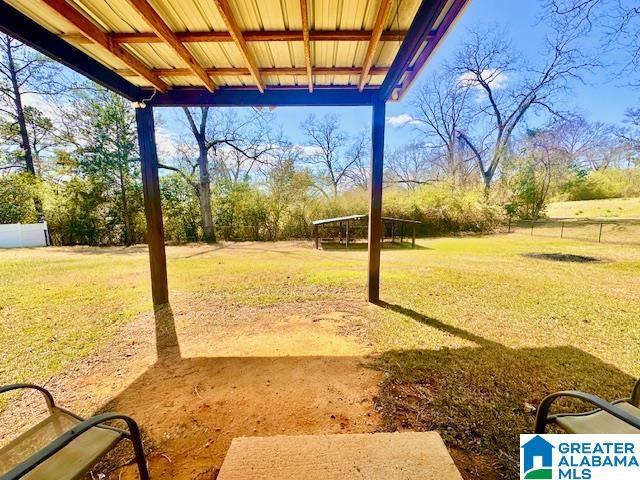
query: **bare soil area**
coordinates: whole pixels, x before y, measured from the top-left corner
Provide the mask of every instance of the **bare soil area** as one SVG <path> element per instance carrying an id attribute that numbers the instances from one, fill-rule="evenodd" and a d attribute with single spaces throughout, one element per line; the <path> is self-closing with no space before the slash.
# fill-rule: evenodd
<path id="1" fill-rule="evenodd" d="M 381 374 L 364 366 L 370 349 L 344 327 L 353 320 L 350 306 L 333 302 L 260 308 L 238 308 L 223 321 L 215 304 L 184 298 L 175 301 L 175 312 L 169 308 L 139 318 L 126 326 L 115 340 L 96 354 L 74 364 L 72 368 L 47 383 L 60 405 L 87 416 L 100 411 L 118 411 L 132 416 L 141 427 L 153 479 L 211 479 L 215 477 L 233 438 L 241 436 L 266 436 L 288 434 L 359 433 L 376 431 L 381 422 L 372 405 Z M 37 395 L 28 394 L 17 399 L 0 417 L 0 430 L 9 437 L 44 413 L 43 403 Z M 124 443 L 117 451 L 94 470 L 94 476 L 106 473 L 108 478 L 122 480 L 137 478 L 137 469 L 131 464 L 132 452 Z"/>

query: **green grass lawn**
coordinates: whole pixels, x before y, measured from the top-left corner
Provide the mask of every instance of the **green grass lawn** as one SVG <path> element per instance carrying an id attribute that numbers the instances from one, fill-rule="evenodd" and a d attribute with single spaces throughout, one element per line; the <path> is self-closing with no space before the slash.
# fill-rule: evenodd
<path id="1" fill-rule="evenodd" d="M 381 307 L 364 304 L 367 255 L 365 249 L 315 251 L 307 243 L 243 244 L 224 247 L 168 247 L 170 295 L 181 298 L 181 310 L 188 310 L 189 302 L 216 302 L 231 309 L 239 305 L 268 306 L 276 311 L 279 305 L 321 301 L 350 304 L 361 320 L 344 331 L 356 332 L 379 353 L 369 363 L 385 373 L 378 400 L 387 429 L 439 430 L 449 445 L 480 455 L 489 468 L 512 478 L 517 464 L 517 434 L 531 431 L 533 420 L 526 404 L 536 405 L 545 394 L 561 388 L 585 389 L 610 398 L 625 395 L 640 372 L 640 248 L 516 235 L 420 240 L 417 248 L 385 249 L 382 258 Z M 0 383 L 45 380 L 110 339 L 125 322 L 150 309 L 147 255 L 142 247 L 126 249 L 59 248 L 0 251 Z M 566 253 L 595 257 L 600 261 L 591 263 L 558 262 L 524 256 L 531 253 Z"/>
<path id="2" fill-rule="evenodd" d="M 546 211 L 547 215 L 552 218 L 640 218 L 640 198 L 616 198 L 614 199 L 591 200 L 585 201 L 575 201 L 555 202 L 550 204 Z"/>

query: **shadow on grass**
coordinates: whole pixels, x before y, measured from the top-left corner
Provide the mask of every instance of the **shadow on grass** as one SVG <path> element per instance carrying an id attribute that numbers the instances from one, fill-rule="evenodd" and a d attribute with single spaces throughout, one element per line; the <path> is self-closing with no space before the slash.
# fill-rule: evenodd
<path id="1" fill-rule="evenodd" d="M 380 302 L 380 306 L 392 310 L 421 323 L 475 343 L 478 347 L 454 349 L 394 351 L 386 352 L 372 361 L 372 366 L 386 373 L 377 404 L 383 415 L 386 430 L 439 431 L 454 455 L 457 464 L 466 479 L 487 478 L 518 478 L 519 433 L 533 433 L 535 414 L 532 410 L 549 393 L 561 390 L 582 390 L 610 399 L 629 396 L 634 380 L 629 375 L 589 354 L 573 347 L 525 348 L 513 349 L 437 320 L 405 307 Z M 573 403 L 561 403 L 557 406 L 561 410 L 574 410 L 581 407 Z"/>
<path id="2" fill-rule="evenodd" d="M 111 255 L 121 255 L 125 256 L 132 255 L 136 255 L 147 252 L 147 244 L 135 244 L 137 245 L 125 246 L 87 246 L 83 245 L 73 246 L 58 246 L 48 247 L 46 248 L 58 249 L 62 249 L 66 252 L 75 254 L 92 256 Z"/>
<path id="3" fill-rule="evenodd" d="M 376 430 L 439 431 L 465 479 L 512 479 L 518 476 L 519 434 L 533 432 L 534 416 L 529 406 L 536 405 L 550 392 L 568 389 L 585 390 L 610 399 L 627 396 L 634 381 L 629 375 L 574 347 L 524 348 L 514 349 L 402 306 L 380 302 L 380 306 L 428 326 L 469 341 L 477 346 L 455 349 L 389 351 L 374 357 L 342 356 L 207 357 L 184 358 L 181 353 L 172 310 L 169 304 L 155 311 L 158 361 L 103 407 L 131 415 L 140 423 L 146 440 L 153 478 L 178 480 L 215 478 L 233 437 L 368 432 Z M 135 479 L 135 468 L 127 468 L 111 478 Z M 377 384 L 376 409 L 382 416 L 382 426 L 377 423 L 371 400 Z M 122 450 L 115 462 L 121 465 L 131 452 Z M 575 405 L 560 404 L 559 409 L 575 408 Z M 384 372 L 382 383 L 374 370 Z"/>

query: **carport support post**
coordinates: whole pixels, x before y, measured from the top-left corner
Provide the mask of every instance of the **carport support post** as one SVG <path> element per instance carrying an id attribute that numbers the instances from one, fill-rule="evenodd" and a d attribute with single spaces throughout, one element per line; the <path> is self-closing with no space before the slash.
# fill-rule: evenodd
<path id="1" fill-rule="evenodd" d="M 372 147 L 369 190 L 370 198 L 369 208 L 368 247 L 368 301 L 373 303 L 378 302 L 379 298 L 380 259 L 382 226 L 382 198 L 385 115 L 385 100 L 378 99 L 373 103 L 372 120 Z"/>
<path id="2" fill-rule="evenodd" d="M 141 108 L 136 108 L 136 118 L 141 165 L 141 169 L 147 230 L 146 234 L 149 253 L 153 305 L 159 305 L 168 303 L 168 292 L 163 222 L 162 216 L 157 153 L 156 147 L 153 111 L 152 107 L 148 106 Z"/>
<path id="3" fill-rule="evenodd" d="M 345 239 L 346 237 L 345 248 L 347 248 L 348 250 L 349 244 L 349 231 L 350 223 L 348 219 L 346 222 L 346 232 Z"/>

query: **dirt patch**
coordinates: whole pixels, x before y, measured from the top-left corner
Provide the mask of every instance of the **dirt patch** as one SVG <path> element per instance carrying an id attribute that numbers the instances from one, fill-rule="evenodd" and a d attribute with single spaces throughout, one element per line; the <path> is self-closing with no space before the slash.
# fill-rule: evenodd
<path id="1" fill-rule="evenodd" d="M 603 261 L 599 258 L 587 256 L 571 254 L 555 253 L 527 253 L 522 255 L 529 258 L 563 262 L 587 263 L 600 262 Z"/>
<path id="2" fill-rule="evenodd" d="M 354 306 L 331 302 L 280 305 L 272 308 L 228 308 L 194 298 L 175 300 L 175 314 L 169 309 L 154 315 L 147 313 L 128 325 L 110 345 L 46 383 L 60 404 L 87 417 L 102 410 L 118 411 L 132 416 L 141 426 L 152 478 L 180 480 L 214 479 L 233 437 L 258 436 L 372 432 L 379 429 L 380 420 L 372 405 L 381 374 L 364 366 L 370 350 L 355 337 L 343 331 L 343 327 L 355 313 Z M 43 403 L 37 395 L 27 394 L 11 402 L 11 408 L 0 414 L 0 429 L 7 440 L 45 413 Z M 94 474 L 105 473 L 113 480 L 136 479 L 137 473 L 129 446 L 124 445 L 94 470 Z"/>

